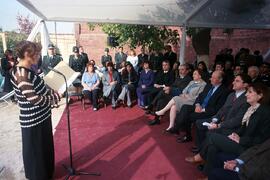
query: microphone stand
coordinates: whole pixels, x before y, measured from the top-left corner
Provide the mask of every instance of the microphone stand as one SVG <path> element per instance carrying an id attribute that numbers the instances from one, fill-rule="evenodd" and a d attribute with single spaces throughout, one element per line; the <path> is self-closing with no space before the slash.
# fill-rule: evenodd
<path id="1" fill-rule="evenodd" d="M 65 75 L 57 70 L 56 70 L 51 67 L 49 67 L 49 69 L 60 75 L 64 78 L 65 82 L 66 90 L 66 105 L 67 117 L 68 129 L 68 133 L 69 151 L 69 156 L 70 166 L 63 164 L 63 166 L 66 170 L 68 174 L 67 175 L 65 179 L 66 180 L 67 180 L 71 177 L 83 175 L 101 176 L 101 173 L 95 172 L 88 173 L 88 172 L 77 171 L 73 166 L 73 162 L 72 145 L 71 137 L 70 122 L 70 112 L 68 100 L 68 86 L 67 81 Z"/>

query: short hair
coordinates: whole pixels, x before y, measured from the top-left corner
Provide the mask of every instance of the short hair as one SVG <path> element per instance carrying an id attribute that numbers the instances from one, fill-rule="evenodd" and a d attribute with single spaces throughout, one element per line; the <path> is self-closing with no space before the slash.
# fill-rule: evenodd
<path id="1" fill-rule="evenodd" d="M 180 64 L 179 67 L 181 66 L 185 68 L 187 70 L 191 69 L 189 68 L 191 67 L 187 64 Z"/>
<path id="2" fill-rule="evenodd" d="M 247 69 L 255 70 L 258 75 L 259 73 L 259 68 L 256 66 L 251 66 Z"/>
<path id="3" fill-rule="evenodd" d="M 171 63 L 167 60 L 163 60 L 162 63 L 170 64 Z"/>
<path id="4" fill-rule="evenodd" d="M 86 72 L 88 72 L 88 67 L 91 66 L 92 66 L 93 70 L 92 72 L 95 72 L 95 68 L 93 63 L 89 62 L 88 62 L 86 66 Z"/>
<path id="5" fill-rule="evenodd" d="M 7 56 L 8 54 L 12 54 L 14 52 L 12 50 L 8 49 L 6 51 L 5 49 L 4 55 Z"/>
<path id="6" fill-rule="evenodd" d="M 24 55 L 26 52 L 29 53 L 30 58 L 31 56 L 32 58 L 35 54 L 40 52 L 42 48 L 40 44 L 29 41 L 24 40 L 20 42 L 16 45 L 15 51 L 16 49 L 16 56 L 21 59 L 25 58 L 25 55 Z"/>
<path id="7" fill-rule="evenodd" d="M 260 104 L 264 104 L 269 105 L 270 100 L 268 99 L 270 99 L 269 94 L 269 90 L 268 86 L 267 86 L 264 84 L 260 82 L 255 82 L 257 83 L 251 83 L 249 86 L 249 88 L 251 88 L 258 94 L 262 94 L 263 97 L 258 101 Z"/>
<path id="8" fill-rule="evenodd" d="M 202 78 L 204 74 L 204 72 L 200 69 L 196 69 L 192 72 L 194 73 L 196 70 L 201 77 Z"/>
<path id="9" fill-rule="evenodd" d="M 218 73 L 218 77 L 221 82 L 223 81 L 224 77 L 224 72 L 219 70 L 215 70 L 217 71 L 213 71 Z"/>
<path id="10" fill-rule="evenodd" d="M 242 73 L 236 76 L 237 77 L 238 76 L 242 79 L 243 83 L 251 84 L 250 83 L 252 82 L 251 77 L 246 74 Z"/>
<path id="11" fill-rule="evenodd" d="M 114 67 L 113 63 L 110 61 L 109 61 L 106 66 L 106 67 L 110 67 L 108 66 L 113 67 Z"/>

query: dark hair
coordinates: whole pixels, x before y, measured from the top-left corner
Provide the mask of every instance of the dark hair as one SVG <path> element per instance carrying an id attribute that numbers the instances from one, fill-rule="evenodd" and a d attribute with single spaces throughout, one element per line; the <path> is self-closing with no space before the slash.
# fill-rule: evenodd
<path id="1" fill-rule="evenodd" d="M 92 59 L 88 62 L 94 65 L 97 64 L 94 62 L 96 61 Z"/>
<path id="2" fill-rule="evenodd" d="M 165 63 L 170 65 L 170 64 L 169 60 L 163 60 L 162 63 Z"/>
<path id="3" fill-rule="evenodd" d="M 110 61 L 109 61 L 106 66 L 106 67 L 110 67 L 109 66 L 113 68 L 114 66 L 112 62 Z"/>
<path id="4" fill-rule="evenodd" d="M 24 55 L 26 52 L 29 53 L 29 56 L 32 57 L 37 53 L 41 51 L 42 48 L 40 44 L 29 41 L 24 40 L 24 41 L 19 42 L 16 46 L 16 56 L 21 59 L 25 58 L 25 55 Z"/>
<path id="5" fill-rule="evenodd" d="M 147 63 L 146 64 L 150 65 L 150 61 L 149 60 L 145 60 L 144 59 L 143 64 Z"/>
<path id="6" fill-rule="evenodd" d="M 7 49 L 6 51 L 5 49 L 4 55 L 7 56 L 9 54 L 13 54 L 13 51 L 9 49 Z"/>
<path id="7" fill-rule="evenodd" d="M 205 62 L 204 61 L 200 61 L 197 66 L 197 67 L 201 64 L 203 66 L 203 70 L 204 72 L 208 72 L 208 69 Z"/>
<path id="8" fill-rule="evenodd" d="M 251 88 L 258 94 L 262 94 L 262 97 L 258 102 L 261 104 L 269 105 L 270 99 L 269 93 L 269 89 L 268 86 L 267 86 L 264 84 L 260 82 L 256 82 L 258 83 L 251 83 L 249 86 L 249 88 Z"/>
<path id="9" fill-rule="evenodd" d="M 201 77 L 201 79 L 204 75 L 204 72 L 200 69 L 196 69 L 192 72 L 195 73 L 193 72 L 197 71 Z"/>
<path id="10" fill-rule="evenodd" d="M 238 76 L 242 79 L 243 83 L 251 84 L 250 83 L 252 82 L 251 77 L 246 74 L 243 73 L 236 76 L 237 77 Z"/>
<path id="11" fill-rule="evenodd" d="M 88 62 L 86 66 L 86 72 L 88 72 L 89 65 L 90 66 L 92 66 L 93 70 L 92 72 L 95 72 L 95 68 L 93 63 L 89 62 Z"/>

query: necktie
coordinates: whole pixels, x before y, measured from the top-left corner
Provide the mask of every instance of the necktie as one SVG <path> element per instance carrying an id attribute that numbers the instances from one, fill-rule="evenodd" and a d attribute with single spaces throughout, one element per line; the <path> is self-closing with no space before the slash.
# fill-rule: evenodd
<path id="1" fill-rule="evenodd" d="M 202 104 L 202 108 L 205 108 L 208 104 L 209 100 L 211 97 L 213 93 L 214 87 L 214 85 L 209 91 L 207 95 L 204 99 Z"/>

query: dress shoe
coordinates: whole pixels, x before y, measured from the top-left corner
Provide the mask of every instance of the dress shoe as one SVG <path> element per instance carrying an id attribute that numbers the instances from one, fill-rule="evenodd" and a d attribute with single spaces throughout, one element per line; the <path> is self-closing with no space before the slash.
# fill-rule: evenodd
<path id="1" fill-rule="evenodd" d="M 190 136 L 185 136 L 177 138 L 177 142 L 180 143 L 184 143 L 191 142 L 192 141 L 192 137 Z"/>
<path id="2" fill-rule="evenodd" d="M 202 172 L 204 168 L 204 165 L 203 164 L 199 164 L 197 167 L 198 170 Z"/>
<path id="3" fill-rule="evenodd" d="M 154 126 L 152 125 L 160 124 L 160 120 L 159 119 L 155 119 L 149 122 L 148 123 L 149 126 Z"/>
<path id="4" fill-rule="evenodd" d="M 195 147 L 192 147 L 191 151 L 196 154 L 199 152 L 199 148 Z"/>
<path id="5" fill-rule="evenodd" d="M 197 164 L 201 163 L 203 161 L 200 161 L 196 160 L 194 156 L 189 156 L 191 157 L 186 157 L 185 160 L 187 162 Z"/>
<path id="6" fill-rule="evenodd" d="M 147 110 L 146 109 L 145 114 L 151 114 L 151 110 Z"/>
<path id="7" fill-rule="evenodd" d="M 177 134 L 179 134 L 179 130 L 178 132 L 175 128 L 171 127 L 173 128 L 166 129 L 165 128 L 164 133 Z"/>

